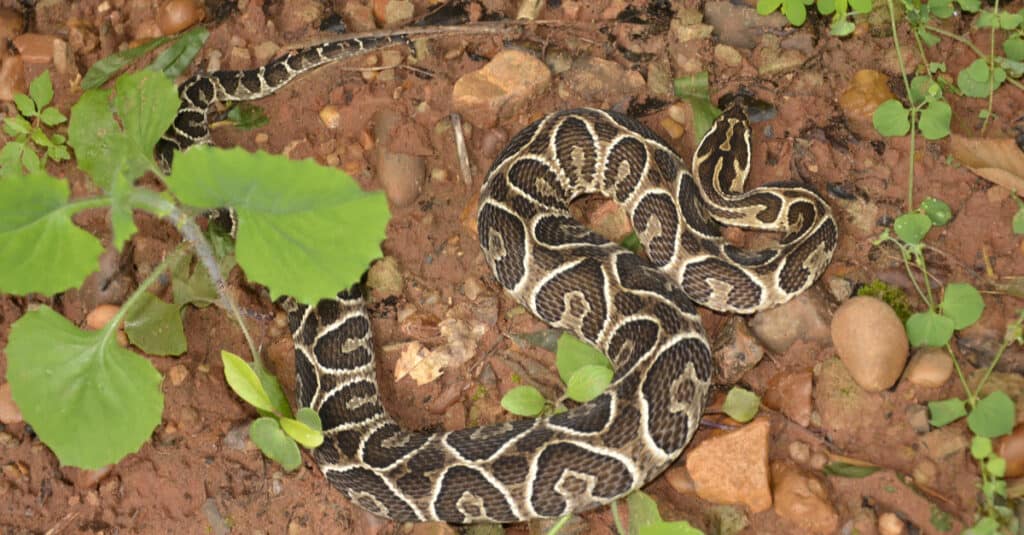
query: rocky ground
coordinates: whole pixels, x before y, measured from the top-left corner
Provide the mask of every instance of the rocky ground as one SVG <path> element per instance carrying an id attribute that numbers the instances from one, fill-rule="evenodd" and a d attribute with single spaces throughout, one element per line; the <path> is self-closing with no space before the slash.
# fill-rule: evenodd
<path id="1" fill-rule="evenodd" d="M 873 107 L 903 86 L 883 11 L 859 21 L 853 37 L 830 37 L 826 20 L 815 18 L 796 30 L 779 14 L 764 18 L 744 3 L 675 1 L 669 11 L 647 2 L 550 0 L 529 16 L 543 22 L 508 37 L 447 37 L 417 46 L 417 55 L 394 49 L 323 69 L 260 102 L 270 124 L 254 130 L 216 129 L 215 144 L 266 150 L 345 169 L 367 189 L 385 190 L 393 215 L 383 247 L 387 257 L 371 270 L 372 306 L 385 404 L 406 427 L 455 429 L 510 418 L 498 403 L 508 388 L 529 383 L 553 398 L 561 389 L 544 326 L 515 304 L 494 282 L 476 245 L 475 196 L 487 168 L 513 133 L 549 111 L 587 105 L 633 113 L 685 155 L 694 151 L 690 107 L 673 96 L 671 79 L 708 71 L 713 99 L 744 89 L 772 106 L 773 113 L 755 125 L 752 183 L 799 180 L 824 193 L 840 221 L 840 243 L 834 261 L 815 288 L 784 306 L 746 319 L 701 311 L 721 362 L 721 389 L 738 382 L 764 397 L 764 409 L 753 422 L 740 426 L 713 410 L 685 457 L 647 487 L 666 519 L 685 519 L 709 533 L 921 533 L 958 532 L 972 523 L 978 502 L 978 469 L 966 451 L 970 435 L 962 423 L 938 429 L 929 426 L 925 404 L 963 392 L 945 355 L 910 351 L 899 320 L 880 302 L 849 298 L 859 285 L 880 279 L 915 294 L 897 252 L 871 243 L 905 209 L 909 155 L 907 138 L 882 139 L 870 126 Z M 395 525 L 360 511 L 331 489 L 310 460 L 292 474 L 264 458 L 246 436 L 253 412 L 227 389 L 218 355 L 221 348 L 245 355 L 243 337 L 225 313 L 212 307 L 184 311 L 189 350 L 180 358 L 151 358 L 164 377 L 164 420 L 141 450 L 106 470 L 87 472 L 61 466 L 12 407 L 8 386 L 0 378 L 0 532 L 5 533 L 454 533 L 448 525 Z M 210 70 L 255 68 L 289 47 L 330 37 L 317 29 L 342 25 L 353 32 L 406 23 L 434 4 L 426 1 L 212 0 L 81 0 L 0 1 L 0 113 L 16 114 L 11 97 L 44 69 L 53 73 L 57 107 L 66 113 L 79 96 L 81 77 L 92 63 L 116 51 L 201 23 L 212 32 L 195 67 Z M 955 219 L 929 236 L 931 273 L 939 282 L 966 281 L 985 291 L 986 309 L 980 323 L 959 334 L 954 344 L 968 373 L 988 364 L 1007 324 L 1022 305 L 1012 279 L 1024 275 L 1024 242 L 1009 229 L 1017 206 L 1008 189 L 993 185 L 950 157 L 950 141 L 918 142 L 915 199 L 931 195 L 950 203 Z M 100 304 L 119 303 L 181 238 L 168 224 L 137 214 L 138 232 L 119 259 L 109 250 L 101 270 L 80 288 L 48 300 L 0 295 L 0 346 L 29 303 L 45 301 L 79 325 Z M 294 388 L 291 338 L 268 297 L 236 271 L 230 279 L 272 367 L 291 394 Z M 577 204 L 578 216 L 611 237 L 630 232 L 623 215 L 603 199 L 585 199 Z M 1015 137 L 1012 122 L 1024 107 L 1022 92 L 1007 86 L 996 92 L 990 137 Z M 1020 407 L 1024 353 L 1016 346 L 1002 358 L 996 376 Z M 954 98 L 954 132 L 977 137 L 981 101 Z M 614 533 L 608 508 L 574 518 L 561 533 Z M 884 468 L 863 479 L 827 475 L 822 468 L 834 461 L 869 463 Z M 955 73 L 974 59 L 962 45 L 943 41 L 937 52 Z M 469 3 L 471 15 L 517 14 L 516 1 L 484 0 Z M 94 191 L 73 164 L 51 165 L 51 174 L 67 177 L 77 197 Z M 98 211 L 77 220 L 110 246 L 109 221 Z M 461 128 L 469 159 L 460 163 L 455 132 Z M 507 526 L 508 533 L 541 532 L 542 524 Z M 969 34 L 965 21 L 953 20 L 949 30 Z M 871 359 L 850 358 L 850 350 L 870 355 Z"/>

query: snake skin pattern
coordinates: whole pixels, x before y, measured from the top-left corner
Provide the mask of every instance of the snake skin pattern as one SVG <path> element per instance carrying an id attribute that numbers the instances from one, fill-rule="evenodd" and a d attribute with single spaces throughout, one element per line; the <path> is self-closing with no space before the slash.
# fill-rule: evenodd
<path id="1" fill-rule="evenodd" d="M 495 161 L 483 184 L 478 213 L 479 240 L 485 257 L 499 283 L 525 307 L 553 327 L 565 329 L 608 355 L 616 368 L 612 385 L 596 399 L 557 415 L 447 432 L 404 431 L 386 412 L 379 397 L 370 320 L 358 285 L 312 307 L 286 301 L 295 348 L 298 403 L 319 412 L 326 441 L 312 453 L 327 479 L 351 501 L 376 514 L 401 521 L 511 522 L 583 511 L 618 499 L 657 476 L 679 456 L 698 428 L 714 369 L 712 355 L 694 303 L 720 311 L 750 313 L 787 301 L 811 285 L 826 267 L 837 244 L 837 227 L 827 204 L 811 190 L 798 184 L 776 184 L 744 190 L 750 164 L 750 130 L 741 104 L 728 107 L 701 141 L 689 169 L 670 147 L 637 120 L 595 108 L 553 112 L 516 134 Z M 404 35 L 350 40 L 292 52 L 260 69 L 199 75 L 181 85 L 181 112 L 158 149 L 158 159 L 168 166 L 175 150 L 210 141 L 206 113 L 215 102 L 263 97 L 314 67 L 403 41 Z M 568 203 L 586 193 L 601 193 L 625 207 L 648 256 L 646 260 L 588 230 L 569 215 Z M 777 246 L 750 251 L 730 244 L 721 235 L 721 223 L 782 234 Z"/>

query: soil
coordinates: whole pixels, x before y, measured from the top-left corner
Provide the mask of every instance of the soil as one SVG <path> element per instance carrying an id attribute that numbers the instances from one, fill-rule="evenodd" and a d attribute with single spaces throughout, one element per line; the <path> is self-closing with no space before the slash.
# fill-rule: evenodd
<path id="1" fill-rule="evenodd" d="M 797 68 L 760 76 L 754 67 L 766 48 L 739 49 L 743 65 L 731 68 L 715 60 L 714 38 L 664 45 L 641 61 L 613 39 L 626 33 L 605 31 L 627 5 L 641 15 L 650 11 L 646 2 L 597 1 L 590 3 L 548 1 L 539 18 L 567 24 L 530 28 L 509 44 L 496 37 L 438 39 L 412 69 L 367 73 L 351 69 L 364 63 L 327 67 L 259 102 L 270 124 L 254 130 L 217 128 L 214 143 L 287 154 L 345 168 L 368 190 L 381 187 L 374 175 L 371 116 L 378 110 L 391 109 L 410 121 L 391 145 L 426 144 L 428 177 L 414 203 L 394 209 L 383 251 L 395 259 L 405 285 L 399 296 L 371 296 L 384 405 L 408 429 L 453 428 L 508 419 L 498 400 L 519 379 L 552 394 L 559 389 L 551 352 L 512 340 L 548 328 L 521 310 L 495 283 L 475 243 L 475 197 L 486 169 L 511 135 L 546 112 L 582 105 L 644 111 L 641 120 L 667 139 L 668 100 L 617 80 L 601 80 L 613 88 L 598 95 L 549 89 L 491 129 L 473 128 L 467 138 L 473 183 L 463 183 L 451 134 L 436 131 L 436 124 L 450 114 L 452 86 L 460 76 L 479 68 L 505 45 L 539 52 L 554 46 L 577 58 L 604 58 L 642 76 L 658 61 L 709 70 L 713 99 L 743 89 L 774 106 L 775 116 L 755 125 L 752 184 L 799 179 L 825 194 L 841 221 L 840 245 L 821 285 L 837 280 L 864 283 L 879 278 L 914 292 L 895 251 L 874 246 L 871 239 L 905 209 L 909 140 L 864 137 L 853 132 L 836 99 L 859 68 L 884 70 L 897 95 L 901 86 L 887 30 L 871 28 L 843 41 L 828 35 L 828 22 L 815 16 L 801 29 L 777 29 L 804 56 Z M 81 472 L 62 467 L 26 424 L 0 425 L 0 533 L 408 533 L 410 527 L 375 519 L 332 490 L 307 455 L 298 471 L 285 473 L 246 441 L 246 427 L 255 414 L 227 389 L 218 355 L 221 349 L 247 354 L 239 329 L 222 310 L 188 308 L 183 316 L 190 349 L 179 358 L 149 358 L 164 375 L 165 413 L 151 440 L 96 482 L 84 481 Z M 824 482 L 841 524 L 871 533 L 876 515 L 893 511 L 909 525 L 910 532 L 938 533 L 932 518 L 944 512 L 957 532 L 971 522 L 977 506 L 978 469 L 963 449 L 941 460 L 933 480 L 914 488 L 907 479 L 927 456 L 908 416 L 925 402 L 960 394 L 956 380 L 939 389 L 916 388 L 904 381 L 888 391 L 861 395 L 868 410 L 847 426 L 814 420 L 805 428 L 778 412 L 766 411 L 772 423 L 771 460 L 788 459 L 791 442 L 889 468 L 863 479 L 829 477 Z M 931 273 L 940 281 L 966 281 L 989 292 L 981 324 L 960 337 L 968 371 L 987 364 L 992 339 L 997 340 L 1022 301 L 996 289 L 1011 276 L 1024 276 L 1024 244 L 1009 228 L 1017 206 L 1010 194 L 947 159 L 947 142 L 918 142 L 915 200 L 933 195 L 950 203 L 956 219 L 929 236 Z M 47 303 L 78 324 L 98 303 L 119 302 L 181 239 L 171 226 L 139 213 L 139 231 L 119 258 L 107 255 L 103 271 L 80 288 L 53 298 L 0 296 L 0 348 L 12 324 L 31 303 Z M 71 40 L 75 61 L 70 71 L 54 74 L 57 107 L 66 112 L 79 95 L 77 79 L 93 61 L 128 43 L 155 9 L 156 0 L 84 0 L 62 10 L 40 0 L 29 30 L 66 37 L 75 24 L 99 30 L 101 45 L 88 49 Z M 286 34 L 265 23 L 287 8 L 319 2 L 210 1 L 207 8 L 210 37 L 200 58 L 218 50 L 227 68 L 240 59 L 230 51 L 270 41 L 283 46 L 331 37 L 311 29 Z M 426 385 L 392 378 L 402 343 L 416 340 L 435 347 L 440 318 L 472 319 L 486 300 L 498 306 L 470 361 Z M 292 396 L 295 382 L 290 335 L 268 295 L 236 270 L 229 281 L 272 368 Z M 810 370 L 833 355 L 828 344 L 799 342 L 746 374 L 741 382 L 762 394 L 774 375 Z M 691 494 L 679 494 L 661 477 L 647 487 L 666 519 L 683 519 L 714 533 L 708 504 Z M 995 121 L 988 134 L 1013 137 L 1012 121 L 1024 106 L 1020 91 L 1005 86 L 995 94 Z M 770 511 L 748 515 L 747 533 L 800 533 L 802 528 Z M 953 97 L 955 131 L 976 137 L 981 101 Z M 584 514 L 562 533 L 614 533 L 610 511 L 606 508 Z M 73 165 L 51 165 L 50 173 L 67 178 L 78 198 L 97 191 Z M 965 47 L 944 41 L 937 51 L 954 73 L 974 59 Z M 110 244 L 109 220 L 102 211 L 79 216 L 78 224 Z M 515 15 L 514 1 L 484 0 L 474 10 Z M 342 114 L 338 129 L 326 129 L 317 112 L 332 103 Z M 1024 367 L 1020 352 L 1010 352 L 997 369 L 1018 375 Z M 727 317 L 702 310 L 710 336 L 715 337 Z M 691 154 L 695 143 L 689 133 L 670 142 L 683 154 Z M 508 526 L 508 533 L 536 532 L 538 525 Z M 29 81 L 47 66 L 27 65 Z M 687 0 L 674 7 L 700 9 L 698 1 Z M 570 7 L 583 5 L 573 22 L 566 14 Z M 1 0 L 0 6 L 23 9 L 19 1 Z M 326 2 L 325 16 L 346 2 Z M 969 436 L 961 423 L 952 428 L 956 436 Z M 835 400 L 814 400 L 819 411 Z M 0 353 L 0 372 L 6 372 L 6 356 Z M 431 2 L 415 2 L 418 14 Z M 697 443 L 712 430 L 698 432 Z M 446 171 L 432 179 L 429 170 Z"/>

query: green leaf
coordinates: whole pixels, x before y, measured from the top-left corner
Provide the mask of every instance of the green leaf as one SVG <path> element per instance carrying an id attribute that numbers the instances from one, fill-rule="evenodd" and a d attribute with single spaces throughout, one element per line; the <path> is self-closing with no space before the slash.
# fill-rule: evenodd
<path id="1" fill-rule="evenodd" d="M 930 523 L 940 532 L 945 533 L 950 532 L 953 528 L 951 516 L 947 513 L 933 504 L 930 507 Z"/>
<path id="2" fill-rule="evenodd" d="M 960 6 L 962 10 L 971 13 L 977 12 L 981 8 L 980 0 L 957 0 L 957 2 Z"/>
<path id="3" fill-rule="evenodd" d="M 103 249 L 98 239 L 74 224 L 71 219 L 73 212 L 65 207 L 69 197 L 68 183 L 39 173 L 26 176 L 13 176 L 0 180 L 0 256 L 9 268 L 0 270 L 0 292 L 22 295 L 35 292 L 50 295 L 81 285 L 87 276 L 98 268 L 98 259 Z"/>
<path id="4" fill-rule="evenodd" d="M 923 313 L 916 313 L 910 316 L 906 322 L 906 328 L 909 341 L 912 347 L 928 346 L 935 347 L 942 347 L 949 341 L 952 336 L 954 328 L 954 321 L 948 317 L 928 311 Z"/>
<path id="5" fill-rule="evenodd" d="M 708 72 L 702 71 L 689 76 L 674 79 L 674 91 L 676 96 L 686 101 L 690 105 L 693 118 L 693 130 L 695 138 L 698 141 L 703 138 L 721 111 L 711 103 L 709 95 L 709 85 Z"/>
<path id="6" fill-rule="evenodd" d="M 25 142 L 21 141 L 8 141 L 0 150 L 0 171 L 4 176 L 11 175 L 21 175 L 21 155 L 25 147 Z"/>
<path id="7" fill-rule="evenodd" d="M 18 110 L 21 115 L 28 118 L 37 116 L 37 111 L 34 102 L 26 95 L 19 93 L 14 95 L 13 99 Z"/>
<path id="8" fill-rule="evenodd" d="M 1024 235 L 1024 206 L 1021 206 L 1015 214 L 1012 220 L 1012 230 L 1014 234 L 1019 235 Z"/>
<path id="9" fill-rule="evenodd" d="M 173 37 L 160 37 L 138 46 L 106 57 L 93 64 L 82 79 L 81 88 L 87 90 L 98 88 L 119 71 L 140 57 L 169 41 Z"/>
<path id="10" fill-rule="evenodd" d="M 894 230 L 897 236 L 903 241 L 908 244 L 916 245 L 921 243 L 925 236 L 932 226 L 932 221 L 927 215 L 919 213 L 908 213 L 898 216 L 894 223 Z"/>
<path id="11" fill-rule="evenodd" d="M 782 12 L 793 26 L 799 27 L 803 25 L 806 21 L 807 16 L 806 7 L 801 0 L 783 0 Z"/>
<path id="12" fill-rule="evenodd" d="M 171 80 L 161 73 L 142 71 L 118 77 L 115 85 L 116 89 L 114 104 L 126 135 L 138 154 L 152 158 L 152 152 L 157 142 L 173 122 L 179 107 L 179 99 L 176 87 Z"/>
<path id="13" fill-rule="evenodd" d="M 930 415 L 929 423 L 935 427 L 941 427 L 953 422 L 967 415 L 966 404 L 963 399 L 957 398 L 950 398 L 948 399 L 928 402 L 928 407 Z"/>
<path id="14" fill-rule="evenodd" d="M 312 449 L 318 447 L 323 443 L 324 437 L 323 433 L 319 430 L 313 429 L 304 422 L 289 418 L 283 417 L 279 419 L 279 424 L 285 433 L 305 448 Z"/>
<path id="15" fill-rule="evenodd" d="M 269 119 L 263 109 L 248 102 L 241 102 L 231 108 L 226 117 L 237 127 L 243 129 L 251 129 L 264 126 L 269 123 Z"/>
<path id="16" fill-rule="evenodd" d="M 933 197 L 926 197 L 921 203 L 920 208 L 928 217 L 935 226 L 942 226 L 948 223 L 952 217 L 952 213 L 949 205 L 944 202 Z"/>
<path id="17" fill-rule="evenodd" d="M 93 469 L 117 462 L 126 455 L 138 450 L 160 422 L 163 409 L 163 396 L 160 389 L 161 377 L 148 360 L 119 346 L 116 342 L 116 323 L 97 331 L 82 331 L 47 306 L 28 312 L 12 325 L 6 351 L 8 359 L 7 376 L 15 403 L 19 406 L 24 417 L 41 439 L 57 456 L 61 464 Z"/>
<path id="18" fill-rule="evenodd" d="M 826 474 L 840 477 L 856 479 L 866 477 L 880 470 L 880 466 L 869 466 L 859 465 L 841 462 L 831 462 L 826 464 L 823 470 Z"/>
<path id="19" fill-rule="evenodd" d="M 22 158 L 22 164 L 28 172 L 30 174 L 47 174 L 38 155 L 31 147 L 25 146 L 21 154 Z"/>
<path id="20" fill-rule="evenodd" d="M 274 407 L 259 378 L 246 361 L 223 349 L 221 353 L 225 378 L 228 384 L 237 395 L 255 408 L 273 413 Z"/>
<path id="21" fill-rule="evenodd" d="M 603 366 L 611 370 L 611 365 L 608 359 L 603 353 L 568 333 L 562 333 L 557 342 L 556 357 L 556 367 L 563 382 L 567 384 L 571 376 L 583 366 L 594 365 Z"/>
<path id="22" fill-rule="evenodd" d="M 171 79 L 180 75 L 187 69 L 197 54 L 201 50 L 209 35 L 209 31 L 204 26 L 196 26 L 177 37 L 177 41 L 161 53 L 147 68 L 152 71 L 161 72 Z"/>
<path id="23" fill-rule="evenodd" d="M 639 490 L 637 490 L 627 495 L 626 500 L 629 513 L 629 531 L 630 535 L 639 535 L 641 529 L 658 523 L 662 521 L 657 504 L 650 496 Z"/>
<path id="24" fill-rule="evenodd" d="M 974 408 L 967 417 L 968 428 L 977 436 L 992 438 L 1009 434 L 1013 429 L 1015 418 L 1015 404 L 1003 391 L 995 391 L 978 401 Z"/>
<path id="25" fill-rule="evenodd" d="M 541 393 L 535 388 L 531 386 L 519 386 L 509 390 L 501 400 L 501 404 L 504 409 L 519 416 L 534 417 L 538 415 L 543 411 L 546 401 Z"/>
<path id="26" fill-rule="evenodd" d="M 756 416 L 760 406 L 760 398 L 754 393 L 748 390 L 734 386 L 728 393 L 723 406 L 723 411 L 731 418 L 739 422 L 744 423 L 748 422 Z"/>
<path id="27" fill-rule="evenodd" d="M 1007 58 L 1016 61 L 1024 61 L 1024 39 L 1020 36 L 1013 36 L 1013 37 L 1006 39 L 1003 44 L 1003 48 Z"/>
<path id="28" fill-rule="evenodd" d="M 891 99 L 882 103 L 874 112 L 872 117 L 872 121 L 875 128 L 880 134 L 887 137 L 902 136 L 907 134 L 910 130 L 909 111 L 897 100 Z"/>
<path id="29" fill-rule="evenodd" d="M 47 126 L 53 127 L 63 123 L 68 119 L 60 111 L 53 107 L 46 107 L 40 115 L 40 120 Z"/>
<path id="30" fill-rule="evenodd" d="M 587 402 L 595 398 L 603 392 L 611 382 L 614 373 L 605 365 L 585 365 L 575 371 L 566 383 L 566 394 L 570 399 L 582 403 Z"/>
<path id="31" fill-rule="evenodd" d="M 763 16 L 769 15 L 778 9 L 782 6 L 782 0 L 758 0 L 756 5 L 756 9 L 757 13 Z"/>
<path id="32" fill-rule="evenodd" d="M 673 522 L 660 522 L 640 528 L 637 535 L 704 535 L 702 531 L 694 527 L 686 521 L 675 521 Z"/>
<path id="33" fill-rule="evenodd" d="M 929 0 L 927 6 L 930 14 L 942 19 L 946 19 L 953 15 L 954 12 L 951 0 Z"/>
<path id="34" fill-rule="evenodd" d="M 9 136 L 13 137 L 27 135 L 32 131 L 32 125 L 25 118 L 18 116 L 4 118 L 4 132 Z"/>
<path id="35" fill-rule="evenodd" d="M 639 253 L 642 247 L 642 245 L 636 233 L 632 232 L 622 240 L 621 245 L 625 248 L 635 253 Z"/>
<path id="36" fill-rule="evenodd" d="M 126 313 L 124 330 L 132 344 L 138 347 L 148 354 L 164 356 L 169 355 L 182 355 L 187 349 L 187 342 L 185 338 L 179 307 L 173 304 L 167 303 L 148 292 L 144 292 L 138 304 Z"/>
<path id="37" fill-rule="evenodd" d="M 820 14 L 825 15 L 831 15 L 836 11 L 836 7 L 835 0 L 817 0 L 816 4 L 818 10 Z"/>
<path id="38" fill-rule="evenodd" d="M 972 439 L 970 450 L 972 457 L 977 460 L 981 460 L 991 455 L 993 451 L 993 447 L 991 439 L 987 437 L 975 436 Z"/>
<path id="39" fill-rule="evenodd" d="M 201 208 L 234 207 L 238 213 L 237 259 L 249 279 L 267 286 L 273 299 L 287 294 L 304 303 L 313 303 L 332 296 L 358 280 L 371 260 L 380 256 L 380 243 L 384 237 L 389 214 L 383 192 L 362 192 L 356 182 L 341 171 L 320 166 L 311 160 L 294 161 L 260 152 L 249 153 L 239 148 L 224 150 L 196 146 L 175 158 L 172 173 L 165 179 L 169 189 L 184 203 Z"/>
<path id="40" fill-rule="evenodd" d="M 301 465 L 301 454 L 295 441 L 285 434 L 277 420 L 270 417 L 262 417 L 255 420 L 250 426 L 249 432 L 251 439 L 267 457 L 277 462 L 287 471 L 293 471 Z"/>
<path id="41" fill-rule="evenodd" d="M 317 412 L 308 407 L 302 407 L 297 411 L 295 416 L 297 420 L 304 423 L 307 426 L 315 431 L 322 432 L 322 425 L 321 420 Z"/>
<path id="42" fill-rule="evenodd" d="M 991 90 L 998 89 L 1006 77 L 1005 70 L 1000 68 L 990 71 L 988 64 L 985 59 L 977 59 L 959 73 L 957 79 L 957 85 L 965 95 L 978 98 L 983 98 L 988 96 L 990 92 L 989 81 L 990 72 L 993 78 Z"/>
<path id="43" fill-rule="evenodd" d="M 1004 30 L 1015 30 L 1021 23 L 1022 19 L 1022 15 L 1018 13 L 1006 12 L 1004 11 L 999 14 L 999 27 Z"/>
<path id="44" fill-rule="evenodd" d="M 872 0 L 850 0 L 849 5 L 858 13 L 867 13 L 871 10 L 872 4 Z"/>
<path id="45" fill-rule="evenodd" d="M 217 301 L 219 297 L 217 290 L 205 268 L 197 262 L 193 270 L 193 256 L 183 256 L 172 268 L 172 284 L 173 302 L 179 306 L 190 304 L 197 307 L 204 307 Z M 226 259 L 220 258 L 218 262 L 224 275 L 229 272 L 230 268 L 226 269 Z M 232 256 L 229 265 L 234 265 Z"/>
<path id="46" fill-rule="evenodd" d="M 293 416 L 289 401 L 276 377 L 262 366 L 260 362 L 254 362 L 249 365 L 256 374 L 273 407 L 279 415 L 290 418 Z"/>
<path id="47" fill-rule="evenodd" d="M 949 135 L 952 112 L 950 105 L 944 101 L 940 100 L 929 102 L 921 111 L 918 126 L 923 136 L 929 140 L 934 140 L 941 139 Z"/>
<path id="48" fill-rule="evenodd" d="M 999 533 L 999 525 L 998 520 L 990 516 L 986 516 L 980 518 L 976 524 L 963 532 L 963 535 L 995 535 Z"/>
<path id="49" fill-rule="evenodd" d="M 29 90 L 29 94 L 35 105 L 35 110 L 42 110 L 51 102 L 54 95 L 51 78 L 48 70 L 46 70 L 30 82 Z"/>
<path id="50" fill-rule="evenodd" d="M 979 292 L 971 284 L 959 283 L 953 283 L 946 286 L 940 306 L 943 315 L 951 319 L 955 329 L 963 329 L 973 324 L 980 318 L 984 308 L 984 302 Z"/>
<path id="51" fill-rule="evenodd" d="M 71 109 L 71 117 L 68 130 L 70 145 L 75 149 L 78 167 L 90 175 L 93 181 L 105 190 L 109 190 L 113 182 L 113 177 L 117 169 L 121 168 L 127 151 L 127 141 L 121 133 L 120 127 L 113 117 L 110 104 L 110 91 L 102 90 L 92 90 L 85 92 Z"/>
<path id="52" fill-rule="evenodd" d="M 830 27 L 830 33 L 835 36 L 840 37 L 844 37 L 853 33 L 857 26 L 850 20 L 843 18 L 844 19 L 835 20 Z"/>
<path id="53" fill-rule="evenodd" d="M 1006 467 L 1006 460 L 1000 457 L 994 457 L 985 462 L 985 469 L 993 476 L 997 478 L 1001 478 L 1005 475 Z"/>

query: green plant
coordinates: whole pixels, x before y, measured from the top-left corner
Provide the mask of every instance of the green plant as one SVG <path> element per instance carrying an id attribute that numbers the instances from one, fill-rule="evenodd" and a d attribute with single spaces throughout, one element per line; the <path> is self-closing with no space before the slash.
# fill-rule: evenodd
<path id="1" fill-rule="evenodd" d="M 864 14 L 870 12 L 872 5 L 871 0 L 758 0 L 756 7 L 758 13 L 762 15 L 768 15 L 778 10 L 782 12 L 792 25 L 800 27 L 805 23 L 807 16 L 807 6 L 815 5 L 819 13 L 826 16 L 831 15 L 832 19 L 830 30 L 833 35 L 844 36 L 851 34 L 856 27 L 848 17 L 851 13 L 851 7 L 854 14 Z"/>
<path id="2" fill-rule="evenodd" d="M 86 209 L 108 208 L 114 245 L 119 251 L 136 231 L 133 211 L 149 212 L 174 224 L 188 243 L 167 256 L 125 301 L 114 319 L 98 331 L 83 331 L 46 305 L 34 305 L 12 325 L 7 346 L 7 377 L 15 401 L 42 441 L 54 451 L 61 463 L 90 469 L 109 464 L 138 449 L 159 423 L 163 405 L 160 375 L 148 360 L 116 343 L 116 331 L 123 320 L 131 342 L 155 355 L 183 352 L 182 340 L 152 331 L 179 333 L 181 308 L 218 302 L 232 313 L 246 338 L 253 361 L 250 372 L 259 378 L 258 388 L 240 363 L 224 355 L 225 371 L 234 390 L 264 414 L 251 428 L 254 441 L 283 463 L 293 467 L 294 456 L 281 436 L 294 437 L 307 447 L 315 443 L 320 426 L 303 410 L 293 418 L 276 383 L 271 381 L 236 306 L 225 291 L 223 272 L 238 262 L 250 280 L 266 285 L 272 296 L 289 295 L 306 304 L 329 297 L 358 280 L 370 260 L 378 256 L 389 213 L 382 193 L 365 193 L 344 173 L 309 162 L 241 150 L 195 147 L 176 157 L 169 174 L 156 166 L 152 148 L 177 114 L 178 100 L 176 86 L 160 72 L 144 71 L 118 77 L 112 90 L 87 90 L 72 108 L 67 137 L 79 167 L 89 175 L 100 194 L 71 201 L 67 182 L 50 176 L 43 168 L 25 173 L 20 166 L 5 167 L 0 182 L 0 291 L 18 295 L 53 295 L 78 286 L 98 267 L 101 241 L 73 223 L 72 216 Z M 238 238 L 234 251 L 215 236 L 205 237 L 191 215 L 227 205 L 236 210 Z M 146 291 L 168 271 L 171 275 L 174 300 L 171 304 Z M 135 183 L 146 172 L 154 174 L 166 188 L 162 193 Z M 336 235 L 335 247 L 322 247 L 317 236 Z"/>
<path id="3" fill-rule="evenodd" d="M 49 71 L 45 71 L 30 83 L 29 95 L 19 94 L 14 95 L 14 102 L 20 115 L 4 118 L 3 131 L 13 139 L 8 141 L 0 151 L 0 173 L 14 172 L 13 168 L 22 168 L 29 173 L 36 172 L 44 167 L 47 160 L 62 161 L 69 159 L 65 136 L 59 133 L 47 134 L 43 127 L 54 128 L 66 122 L 67 118 L 53 106 L 49 106 L 54 94 Z M 42 160 L 36 152 L 33 145 L 44 150 Z"/>

